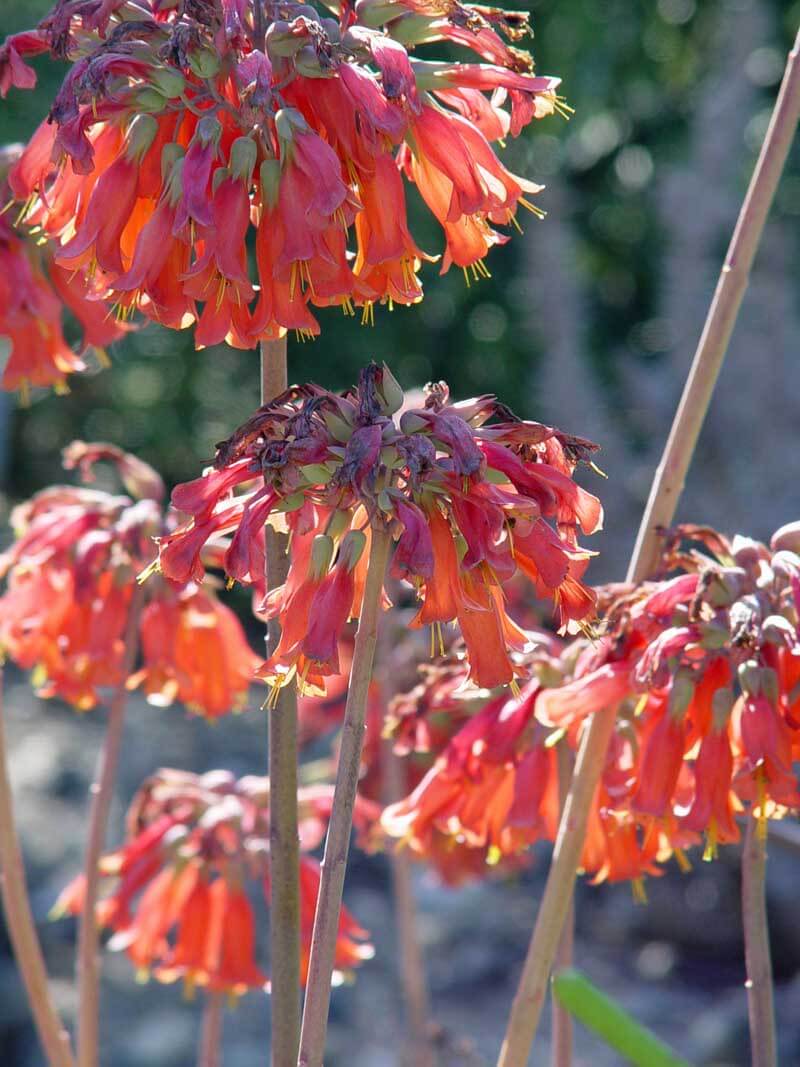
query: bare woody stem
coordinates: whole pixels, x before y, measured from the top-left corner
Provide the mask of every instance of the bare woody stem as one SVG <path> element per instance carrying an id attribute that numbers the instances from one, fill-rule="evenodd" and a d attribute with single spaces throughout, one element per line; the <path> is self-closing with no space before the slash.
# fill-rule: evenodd
<path id="1" fill-rule="evenodd" d="M 770 124 L 742 206 L 693 362 L 655 479 L 628 571 L 628 581 L 640 581 L 652 573 L 658 561 L 659 529 L 671 523 L 749 279 L 751 267 L 800 116 L 800 32 L 788 60 Z M 498 1061 L 498 1067 L 525 1067 L 535 1037 L 561 931 L 568 912 L 591 803 L 604 763 L 616 716 L 616 707 L 596 713 L 584 732 L 577 757 L 575 775 L 560 824 L 551 866 Z"/>
<path id="2" fill-rule="evenodd" d="M 369 687 L 372 674 L 384 579 L 391 542 L 388 532 L 373 528 L 369 563 L 350 676 L 332 810 L 326 840 L 311 946 L 308 980 L 303 1014 L 298 1067 L 322 1067 L 336 945 L 344 881 L 360 767 Z"/>
<path id="3" fill-rule="evenodd" d="M 552 1050 L 551 1059 L 552 1067 L 571 1067 L 573 1050 L 573 1025 L 571 1015 L 555 997 L 551 997 L 551 1036 Z M 573 960 L 575 909 L 574 898 L 570 902 L 557 947 L 554 968 L 557 972 L 572 966 Z M 557 745 L 557 758 L 559 801 L 559 812 L 564 811 L 572 780 L 574 765 L 572 752 L 564 737 Z"/>
<path id="4" fill-rule="evenodd" d="M 773 986 L 766 904 L 766 861 L 767 857 L 766 824 L 748 812 L 742 857 L 742 909 L 747 979 L 747 994 L 752 1063 L 753 1067 L 776 1067 L 777 1060 Z"/>
<path id="5" fill-rule="evenodd" d="M 219 992 L 210 992 L 206 994 L 203 1012 L 202 1026 L 198 1054 L 198 1067 L 221 1067 L 222 1060 L 221 1053 L 221 1044 L 223 1024 L 223 995 Z"/>
<path id="6" fill-rule="evenodd" d="M 429 1008 L 423 957 L 418 934 L 412 874 L 412 861 L 406 849 L 393 849 L 390 855 L 394 896 L 394 909 L 400 973 L 408 1030 L 410 1035 L 407 1062 L 410 1067 L 434 1067 L 435 1059 L 431 1038 Z M 400 800 L 408 792 L 404 764 L 394 751 L 392 740 L 385 740 L 381 749 L 382 765 L 386 786 L 384 803 Z"/>
<path id="7" fill-rule="evenodd" d="M 0 891 L 9 937 L 39 1038 L 49 1067 L 75 1067 L 70 1045 L 69 1037 L 51 999 L 46 968 L 30 905 L 21 851 L 16 832 L 11 785 L 8 770 L 9 761 L 6 745 L 3 700 L 3 672 L 0 666 Z"/>
<path id="8" fill-rule="evenodd" d="M 126 682 L 135 664 L 139 645 L 138 631 L 145 590 L 137 584 L 132 595 L 125 632 L 125 648 L 121 669 L 122 679 L 111 701 L 106 732 L 95 778 L 90 790 L 89 826 L 84 859 L 85 897 L 79 925 L 77 959 L 78 996 L 77 1067 L 97 1067 L 99 1060 L 99 1019 L 100 989 L 99 932 L 96 915 L 100 878 L 99 864 L 104 847 L 108 820 L 115 784 L 123 735 L 127 695 Z"/>
<path id="9" fill-rule="evenodd" d="M 271 1067 L 296 1067 L 300 1030 L 300 940 L 299 843 L 297 813 L 298 767 L 297 702 L 295 687 L 289 684 L 280 690 L 276 705 L 268 711 L 270 798 L 270 860 L 272 889 L 270 935 L 272 978 L 271 1014 L 272 1018 Z M 286 338 L 277 341 L 261 343 L 261 394 L 263 403 L 282 393 L 288 387 Z M 269 589 L 278 588 L 285 580 L 289 564 L 287 536 L 266 527 L 267 584 Z M 268 629 L 268 644 L 270 651 L 276 646 L 280 636 L 278 620 L 272 620 Z"/>

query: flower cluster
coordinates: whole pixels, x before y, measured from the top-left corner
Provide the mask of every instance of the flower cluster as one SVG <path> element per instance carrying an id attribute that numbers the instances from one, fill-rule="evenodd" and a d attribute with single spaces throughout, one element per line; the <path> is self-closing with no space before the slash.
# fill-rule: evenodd
<path id="1" fill-rule="evenodd" d="M 30 387 L 53 386 L 58 391 L 64 391 L 67 375 L 85 369 L 85 361 L 66 343 L 62 325 L 63 311 L 66 307 L 82 327 L 81 352 L 92 348 L 101 362 L 105 360 L 104 348 L 122 335 L 124 329 L 109 316 L 109 308 L 96 298 L 92 285 L 85 275 L 71 271 L 53 261 L 53 248 L 46 242 L 36 242 L 26 227 L 17 225 L 11 210 L 0 215 L 0 338 L 8 342 L 9 350 L 0 385 L 5 390 L 20 390 L 24 397 Z M 8 205 L 11 196 L 6 174 L 22 150 L 19 145 L 0 150 L 0 205 Z"/>
<path id="2" fill-rule="evenodd" d="M 248 888 L 256 886 L 269 906 L 271 894 L 269 846 L 269 779 L 249 777 L 237 780 L 225 770 L 200 775 L 164 768 L 145 782 L 128 811 L 126 844 L 102 858 L 100 867 L 105 885 L 112 889 L 97 905 L 98 924 L 112 933 L 109 948 L 125 951 L 141 976 L 153 975 L 160 982 L 182 981 L 190 993 L 197 986 L 237 997 L 252 989 L 269 989 L 268 978 L 256 961 L 256 918 Z M 301 977 L 305 984 L 320 873 L 318 862 L 308 854 L 322 843 L 332 804 L 332 787 L 301 788 L 297 796 L 301 849 Z M 344 907 L 340 917 L 335 963 L 339 979 L 374 954 L 366 933 Z M 81 875 L 64 889 L 52 912 L 56 915 L 79 914 L 84 906 L 85 880 Z M 369 802 L 358 800 L 355 813 L 356 829 L 366 831 L 376 814 Z"/>
<path id="3" fill-rule="evenodd" d="M 718 843 L 739 839 L 734 814 L 747 804 L 762 821 L 800 805 L 797 780 L 792 764 L 800 752 L 800 645 L 797 628 L 800 605 L 800 542 L 795 525 L 776 532 L 770 547 L 739 535 L 730 540 L 708 528 L 677 527 L 666 544 L 663 561 L 664 573 L 679 572 L 668 580 L 618 592 L 606 612 L 608 634 L 581 678 L 540 702 L 539 712 L 550 723 L 572 722 L 604 705 L 633 700 L 639 741 L 638 772 L 630 790 L 630 808 L 637 817 L 664 823 L 676 819 L 686 831 L 706 834 L 710 854 Z"/>
<path id="4" fill-rule="evenodd" d="M 557 654 L 540 650 L 528 661 L 533 675 L 518 699 L 505 695 L 491 700 L 451 738 L 424 779 L 408 797 L 384 810 L 383 829 L 438 866 L 445 840 L 455 854 L 450 868 L 463 874 L 478 871 L 475 855 L 490 863 L 518 856 L 535 841 L 554 838 L 558 807 L 555 741 L 576 749 L 586 716 L 610 706 L 617 710 L 617 722 L 591 809 L 581 865 L 595 880 L 630 880 L 639 891 L 643 875 L 656 874 L 671 855 L 685 866 L 684 850 L 706 838 L 706 858 L 714 857 L 718 844 L 739 840 L 736 815 L 749 806 L 762 821 L 800 805 L 794 762 L 800 752 L 799 526 L 778 530 L 770 547 L 739 536 L 730 541 L 709 529 L 679 526 L 666 544 L 663 561 L 666 580 L 603 590 L 605 636 L 594 644 L 580 638 Z"/>
<path id="5" fill-rule="evenodd" d="M 527 577 L 537 595 L 554 601 L 562 627 L 582 619 L 594 608 L 593 594 L 579 581 L 591 554 L 577 546 L 577 529 L 592 533 L 603 517 L 598 500 L 571 480 L 575 465 L 595 446 L 540 424 L 518 420 L 491 395 L 453 404 L 443 383 L 428 387 L 424 405 L 391 417 L 400 410 L 404 395 L 386 368 L 372 364 L 362 372 L 357 389 L 338 395 L 313 386 L 295 387 L 266 405 L 218 448 L 215 466 L 198 479 L 175 488 L 172 505 L 192 518 L 160 543 L 159 567 L 165 576 L 179 582 L 202 579 L 204 568 L 201 554 L 210 537 L 234 532 L 222 564 L 230 579 L 257 584 L 264 574 L 263 528 L 267 520 L 285 523 L 291 532 L 291 565 L 286 583 L 265 598 L 264 612 L 280 619 L 281 640 L 261 672 L 276 688 L 296 678 L 301 692 L 324 692 L 324 678 L 340 673 L 339 643 L 347 620 L 359 614 L 374 527 L 388 531 L 395 542 L 390 574 L 411 584 L 422 603 L 411 627 L 457 621 L 466 644 L 471 680 L 486 688 L 512 683 L 516 672 L 509 651 L 529 647 L 529 637 L 507 616 L 502 584 L 519 571 Z M 235 493 L 258 477 L 256 488 Z"/>
<path id="6" fill-rule="evenodd" d="M 67 469 L 78 467 L 85 481 L 92 480 L 94 463 L 106 461 L 114 465 L 129 495 L 116 495 L 86 486 L 56 486 L 43 490 L 11 513 L 16 539 L 0 559 L 0 575 L 7 576 L 7 590 L 0 599 L 0 647 L 20 668 L 31 669 L 40 696 L 59 696 L 81 711 L 94 707 L 105 687 L 142 686 L 150 702 L 165 706 L 177 699 L 199 714 L 214 718 L 243 706 L 260 658 L 249 648 L 237 617 L 206 587 L 160 578 L 137 592 L 136 575 L 157 555 L 154 539 L 175 526 L 175 515 L 163 512 L 164 487 L 160 477 L 147 464 L 113 446 L 74 442 L 63 453 Z M 142 666 L 126 676 L 126 638 L 135 625 L 141 650 Z"/>
<path id="7" fill-rule="evenodd" d="M 25 57 L 47 51 L 72 65 L 53 105 L 10 177 L 13 193 L 25 206 L 25 218 L 55 241 L 57 262 L 87 274 L 125 313 L 136 308 L 169 327 L 195 326 L 197 347 L 223 341 L 246 349 L 291 329 L 314 336 L 320 329 L 308 306 L 362 307 L 367 321 L 376 302 L 412 304 L 423 296 L 417 271 L 425 258 L 408 231 L 403 176 L 414 185 L 445 233 L 444 270 L 455 264 L 479 277 L 488 248 L 509 239 L 494 227 L 515 224 L 519 205 L 540 213 L 526 198 L 541 188 L 507 171 L 491 145 L 521 131 L 531 120 L 565 108 L 554 93 L 559 79 L 533 76 L 531 57 L 513 45 L 528 32 L 528 15 L 447 0 L 366 0 L 330 5 L 339 17 L 295 1 L 211 0 L 181 4 L 156 0 L 60 0 L 35 31 L 11 36 L 0 50 L 0 93 L 36 81 Z M 475 53 L 482 62 L 447 62 L 411 57 L 415 47 L 439 42 Z M 257 287 L 249 270 L 245 239 L 254 227 Z"/>

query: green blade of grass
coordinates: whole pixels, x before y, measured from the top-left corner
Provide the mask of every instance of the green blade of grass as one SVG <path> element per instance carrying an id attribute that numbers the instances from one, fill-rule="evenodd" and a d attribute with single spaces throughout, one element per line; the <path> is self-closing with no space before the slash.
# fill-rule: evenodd
<path id="1" fill-rule="evenodd" d="M 613 1000 L 599 990 L 579 970 L 565 969 L 553 978 L 553 992 L 561 1004 L 577 1020 L 600 1037 L 603 1041 L 637 1067 L 690 1067 L 687 1061 L 679 1056 L 649 1030 L 638 1023 Z"/>

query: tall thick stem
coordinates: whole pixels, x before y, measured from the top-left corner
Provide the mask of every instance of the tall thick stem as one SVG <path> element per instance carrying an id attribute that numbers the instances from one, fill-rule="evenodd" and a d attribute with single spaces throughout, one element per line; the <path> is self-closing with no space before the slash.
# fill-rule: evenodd
<path id="1" fill-rule="evenodd" d="M 6 747 L 3 699 L 3 672 L 0 666 L 0 893 L 9 937 L 39 1038 L 49 1067 L 75 1067 L 68 1035 L 51 999 L 46 968 L 29 901 L 22 855 L 17 836 L 9 771 L 9 761 Z"/>
<path id="2" fill-rule="evenodd" d="M 281 688 L 276 704 L 268 711 L 270 798 L 270 858 L 272 891 L 270 915 L 270 932 L 272 983 L 271 1010 L 272 1022 L 271 1067 L 296 1067 L 300 1030 L 300 915 L 299 892 L 299 844 L 297 812 L 298 767 L 297 700 L 294 685 Z M 261 394 L 263 403 L 282 393 L 288 385 L 286 338 L 278 341 L 261 343 Z M 266 532 L 267 585 L 270 590 L 284 584 L 288 569 L 288 539 L 268 526 Z M 271 620 L 268 630 L 268 644 L 271 651 L 276 646 L 280 636 L 278 620 Z"/>
<path id="3" fill-rule="evenodd" d="M 391 543 L 389 534 L 382 530 L 373 529 L 369 564 L 356 638 L 343 726 L 333 805 L 327 834 L 312 939 L 307 987 L 302 1022 L 298 1067 L 322 1067 L 339 919 L 364 736 L 368 693 L 372 674 L 384 579 Z"/>
<path id="4" fill-rule="evenodd" d="M 766 862 L 767 856 L 766 821 L 761 821 L 750 812 L 748 816 L 742 858 L 742 907 L 747 979 L 747 993 L 752 1062 L 753 1067 L 775 1067 L 777 1060 L 772 971 L 766 904 Z"/>
<path id="5" fill-rule="evenodd" d="M 573 1025 L 571 1015 L 555 997 L 551 995 L 551 1034 L 552 1052 L 551 1059 L 552 1067 L 571 1067 L 573 1048 Z M 557 972 L 572 966 L 573 960 L 575 909 L 574 899 L 571 899 L 557 947 L 554 968 Z M 565 738 L 557 744 L 557 757 L 559 800 L 560 813 L 563 813 L 573 776 L 574 762 L 571 750 Z"/>
<path id="6" fill-rule="evenodd" d="M 628 572 L 628 581 L 640 581 L 652 572 L 658 561 L 659 529 L 671 523 L 748 281 L 751 267 L 800 116 L 800 32 L 787 61 L 787 65 L 772 117 L 733 235 L 689 375 L 653 485 Z M 498 1067 L 525 1067 L 537 1028 L 560 934 L 569 909 L 591 801 L 604 764 L 607 747 L 613 732 L 616 711 L 614 707 L 596 713 L 584 732 L 578 754 L 574 779 L 560 824 L 553 859 L 498 1061 Z"/>
<path id="7" fill-rule="evenodd" d="M 79 1004 L 78 1010 L 77 1055 L 78 1067 L 99 1067 L 99 1018 L 100 990 L 99 930 L 95 919 L 100 879 L 99 864 L 104 846 L 108 820 L 114 789 L 123 735 L 127 695 L 126 682 L 134 667 L 139 645 L 139 624 L 145 591 L 137 584 L 132 596 L 125 633 L 125 649 L 121 671 L 122 679 L 111 701 L 106 732 L 95 778 L 90 790 L 89 826 L 84 859 L 85 897 L 78 933 L 77 966 Z"/>
<path id="8" fill-rule="evenodd" d="M 221 992 L 208 992 L 205 999 L 199 1048 L 198 1053 L 198 1067 L 221 1067 L 222 1059 L 221 1050 L 224 998 Z"/>

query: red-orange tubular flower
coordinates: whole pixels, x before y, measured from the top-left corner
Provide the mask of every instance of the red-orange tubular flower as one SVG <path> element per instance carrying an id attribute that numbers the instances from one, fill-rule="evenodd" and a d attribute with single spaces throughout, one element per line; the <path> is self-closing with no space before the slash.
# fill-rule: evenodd
<path id="1" fill-rule="evenodd" d="M 600 707 L 638 701 L 631 725 L 637 731 L 639 752 L 629 786 L 628 807 L 640 822 L 691 834 L 706 833 L 708 855 L 714 855 L 717 844 L 739 839 L 735 815 L 748 804 L 763 822 L 800 805 L 797 774 L 792 763 L 800 753 L 800 643 L 797 624 L 800 605 L 800 538 L 795 525 L 778 530 L 770 547 L 741 536 L 728 539 L 706 527 L 680 526 L 668 538 L 663 559 L 663 572 L 675 574 L 670 579 L 614 590 L 606 615 L 607 638 L 586 660 L 584 672 L 563 688 L 542 694 L 537 710 L 544 720 L 555 725 L 572 723 Z"/>
<path id="2" fill-rule="evenodd" d="M 83 274 L 70 271 L 54 262 L 52 245 L 45 240 L 36 239 L 27 226 L 17 224 L 18 210 L 13 207 L 7 176 L 9 169 L 20 156 L 23 146 L 10 146 L 0 150 L 0 207 L 10 208 L 0 215 L 0 346 L 8 345 L 8 352 L 0 384 L 4 390 L 20 390 L 25 397 L 31 387 L 51 387 L 64 392 L 68 374 L 86 369 L 82 354 L 91 348 L 102 363 L 106 360 L 105 348 L 122 335 L 123 329 L 110 313 L 109 307 L 100 300 L 91 281 Z M 75 351 L 65 341 L 62 319 L 66 308 L 82 328 L 81 355 Z"/>
<path id="3" fill-rule="evenodd" d="M 269 979 L 257 961 L 254 889 L 269 906 L 271 893 L 269 843 L 269 779 L 249 777 L 238 780 L 223 770 L 200 775 L 163 768 L 144 783 L 128 811 L 126 844 L 101 858 L 101 872 L 107 893 L 97 907 L 98 923 L 112 934 L 108 947 L 125 951 L 141 977 L 152 976 L 164 984 L 181 980 L 189 993 L 197 987 L 238 997 L 254 989 L 269 990 Z M 319 879 L 319 865 L 308 853 L 322 843 L 332 803 L 333 787 L 302 788 L 297 795 L 301 848 L 301 928 L 305 978 Z M 366 933 L 345 907 L 340 918 L 335 964 L 339 980 L 374 955 Z M 84 879 L 81 875 L 66 887 L 53 909 L 54 915 L 79 914 L 84 906 Z M 355 827 L 364 834 L 375 820 L 376 808 L 359 798 L 355 812 Z"/>
<path id="4" fill-rule="evenodd" d="M 381 822 L 384 833 L 434 868 L 445 882 L 455 883 L 530 863 L 530 847 L 538 841 L 554 841 L 559 817 L 559 788 L 556 743 L 577 749 L 581 724 L 579 720 L 568 729 L 542 721 L 538 711 L 547 697 L 575 687 L 571 680 L 585 670 L 587 659 L 596 653 L 592 644 L 585 637 L 564 646 L 554 639 L 541 642 L 523 662 L 530 679 L 518 696 L 504 694 L 484 701 L 449 739 L 424 777 L 408 796 L 384 809 Z M 640 895 L 644 876 L 660 874 L 661 864 L 674 854 L 683 859 L 682 849 L 699 839 L 675 821 L 643 820 L 629 802 L 636 787 L 640 745 L 634 722 L 623 717 L 611 744 L 590 812 L 589 824 L 580 867 L 596 883 L 603 881 L 630 881 Z M 426 702 L 419 691 L 430 687 L 433 699 L 439 684 L 432 674 L 418 685 L 413 701 L 423 712 Z M 406 748 L 402 717 L 395 724 L 401 750 Z"/>
<path id="5" fill-rule="evenodd" d="M 359 614 L 373 528 L 387 529 L 395 542 L 390 574 L 411 584 L 422 604 L 412 626 L 457 622 L 464 637 L 472 682 L 487 688 L 513 683 L 516 670 L 510 653 L 530 646 L 530 637 L 512 622 L 504 607 L 503 584 L 518 571 L 527 577 L 537 595 L 554 602 L 561 627 L 570 627 L 593 610 L 594 596 L 580 581 L 590 554 L 577 546 L 577 532 L 597 530 L 602 516 L 599 501 L 572 481 L 574 466 L 596 446 L 540 424 L 518 420 L 492 395 L 453 404 L 443 383 L 428 387 L 423 406 L 399 413 L 404 395 L 386 368 L 372 364 L 363 371 L 357 388 L 338 395 L 311 385 L 293 388 L 263 407 L 218 448 L 215 465 L 196 480 L 176 487 L 172 505 L 192 518 L 160 542 L 159 568 L 165 576 L 179 583 L 203 578 L 203 546 L 218 534 L 233 534 L 223 562 L 229 578 L 258 585 L 264 572 L 263 528 L 266 520 L 287 525 L 292 534 L 290 571 L 285 584 L 265 598 L 264 611 L 281 619 L 281 640 L 261 672 L 276 688 L 296 678 L 301 692 L 321 692 L 326 677 L 340 674 L 340 644 L 346 622 Z M 235 490 L 257 478 L 256 488 L 238 494 Z"/>
<path id="6" fill-rule="evenodd" d="M 0 599 L 0 648 L 15 664 L 31 670 L 39 696 L 58 696 L 82 711 L 92 708 L 110 686 L 142 687 L 151 703 L 164 706 L 178 700 L 194 712 L 212 718 L 243 708 L 259 659 L 249 647 L 238 619 L 208 587 L 161 578 L 147 584 L 139 624 L 140 663 L 127 679 L 123 673 L 125 635 L 138 574 L 157 554 L 155 539 L 176 526 L 176 515 L 164 509 L 164 485 L 158 474 L 143 461 L 110 445 L 75 442 L 63 452 L 67 469 L 78 468 L 85 481 L 91 481 L 96 462 L 112 463 L 129 495 L 118 495 L 85 486 L 60 485 L 43 490 L 11 513 L 16 540 L 0 558 L 0 575 L 7 577 L 7 589 Z"/>
<path id="7" fill-rule="evenodd" d="M 25 206 L 24 218 L 58 242 L 58 261 L 89 276 L 126 313 L 134 308 L 170 327 L 194 326 L 197 347 L 223 341 L 246 348 L 291 329 L 314 336 L 320 328 L 309 306 L 362 307 L 368 321 L 375 303 L 415 304 L 423 295 L 418 273 L 424 255 L 408 230 L 403 176 L 415 186 L 444 231 L 443 271 L 453 264 L 479 278 L 488 248 L 509 238 L 496 228 L 515 224 L 518 206 L 542 213 L 527 199 L 541 188 L 507 171 L 492 145 L 517 134 L 532 120 L 565 108 L 555 94 L 558 78 L 534 76 L 531 56 L 513 45 L 528 33 L 528 15 L 447 0 L 369 0 L 314 6 L 289 0 L 278 5 L 242 0 L 181 4 L 149 0 L 59 0 L 35 31 L 9 37 L 0 51 L 0 92 L 33 86 L 36 78 L 24 58 L 43 51 L 72 65 L 45 121 L 11 175 L 13 193 Z M 480 62 L 447 62 L 415 58 L 414 48 L 439 44 Z M 253 230 L 258 287 L 249 273 L 245 241 Z"/>

